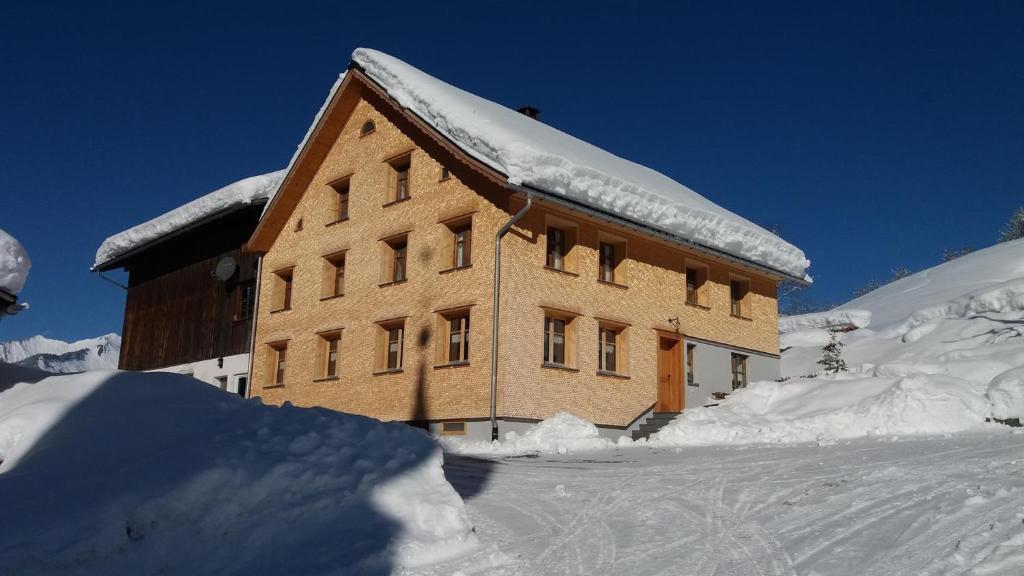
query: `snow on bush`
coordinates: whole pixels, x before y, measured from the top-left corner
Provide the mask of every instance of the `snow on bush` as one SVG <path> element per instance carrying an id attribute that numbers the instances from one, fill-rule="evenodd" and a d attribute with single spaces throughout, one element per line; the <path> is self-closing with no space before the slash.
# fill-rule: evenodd
<path id="1" fill-rule="evenodd" d="M 274 172 L 247 178 L 228 185 L 146 222 L 138 225 L 107 238 L 101 245 L 97 251 L 93 268 L 97 267 L 129 252 L 134 249 L 223 211 L 239 205 L 249 204 L 271 198 L 276 192 L 286 173 L 285 169 Z"/>
<path id="2" fill-rule="evenodd" d="M 732 395 L 715 407 L 690 409 L 652 437 L 650 443 L 655 446 L 814 442 L 828 443 L 836 440 L 868 436 L 895 436 L 951 433 L 995 427 L 985 422 L 992 410 L 983 388 L 952 376 L 916 374 L 902 378 L 867 378 L 845 375 L 827 378 L 789 380 L 785 382 L 756 382 Z"/>
<path id="3" fill-rule="evenodd" d="M 381 573 L 438 562 L 468 552 L 478 544 L 459 497 L 443 476 L 440 451 L 428 436 L 407 426 L 317 409 L 266 406 L 225 393 L 186 376 L 161 373 L 92 372 L 78 375 L 49 377 L 34 384 L 20 384 L 0 393 L 0 505 L 0 574 L 276 574 Z"/>
<path id="4" fill-rule="evenodd" d="M 475 158 L 507 176 L 509 183 L 528 186 L 575 200 L 663 230 L 690 240 L 798 277 L 804 277 L 810 263 L 802 251 L 763 228 L 725 209 L 660 173 L 612 154 L 517 112 L 447 84 L 395 58 L 377 51 L 360 48 L 353 53 L 353 60 L 392 97 Z"/>
<path id="5" fill-rule="evenodd" d="M 512 431 L 506 433 L 503 441 L 492 442 L 468 440 L 445 436 L 441 440 L 446 450 L 454 453 L 467 454 L 518 455 L 523 454 L 553 453 L 564 454 L 570 452 L 597 450 L 614 446 L 616 444 L 608 439 L 600 437 L 598 428 L 593 424 L 568 412 L 558 412 L 534 426 L 522 435 Z"/>
<path id="6" fill-rule="evenodd" d="M 31 262 L 25 249 L 15 238 L 0 228 L 0 289 L 12 294 L 18 294 L 23 288 L 31 266 Z"/>

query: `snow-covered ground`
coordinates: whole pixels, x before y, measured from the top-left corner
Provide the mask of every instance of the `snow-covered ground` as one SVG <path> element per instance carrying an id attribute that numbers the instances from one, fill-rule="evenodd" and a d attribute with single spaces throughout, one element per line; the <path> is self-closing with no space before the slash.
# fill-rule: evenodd
<path id="1" fill-rule="evenodd" d="M 0 575 L 246 574 L 387 574 L 410 570 L 471 552 L 478 545 L 461 500 L 443 476 L 441 452 L 428 436 L 412 427 L 319 409 L 263 406 L 178 374 L 98 371 L 78 375 L 49 377 L 33 384 L 18 384 L 0 394 Z"/>
<path id="2" fill-rule="evenodd" d="M 651 439 L 653 444 L 678 446 L 732 443 L 815 442 L 827 443 L 853 437 L 952 433 L 996 427 L 985 420 L 1024 418 L 1024 239 L 989 247 L 894 282 L 829 312 L 780 319 L 783 375 L 792 378 L 784 382 L 756 382 L 715 407 L 690 409 Z M 849 372 L 833 376 L 805 377 L 821 373 L 822 345 L 829 340 L 828 327 L 852 325 L 861 328 L 837 334 Z"/>
<path id="3" fill-rule="evenodd" d="M 69 342 L 48 338 L 38 335 L 26 339 L 0 342 L 0 363 L 32 367 L 52 373 L 70 373 L 94 370 L 117 369 L 121 343 L 121 337 L 116 334 L 108 334 L 100 337 Z"/>
<path id="4" fill-rule="evenodd" d="M 26 281 L 31 266 L 31 262 L 25 249 L 15 238 L 0 228 L 0 289 L 15 295 L 21 291 Z"/>
<path id="5" fill-rule="evenodd" d="M 421 574 L 588 575 L 642 574 L 646 575 L 909 576 L 967 575 L 1018 576 L 1024 572 L 1024 436 L 1003 429 L 997 433 L 908 440 L 857 440 L 823 448 L 809 445 L 781 447 L 699 447 L 676 451 L 634 447 L 592 453 L 488 460 L 446 455 L 445 474 L 462 496 L 482 544 L 475 556 L 417 572 Z"/>

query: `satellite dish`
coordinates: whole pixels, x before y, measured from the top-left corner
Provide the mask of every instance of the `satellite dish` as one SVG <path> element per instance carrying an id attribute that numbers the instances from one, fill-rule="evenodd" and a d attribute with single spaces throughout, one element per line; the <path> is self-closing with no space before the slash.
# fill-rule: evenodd
<path id="1" fill-rule="evenodd" d="M 214 274 L 218 279 L 225 282 L 233 276 L 237 268 L 236 260 L 233 257 L 227 256 L 219 260 L 216 266 Z"/>

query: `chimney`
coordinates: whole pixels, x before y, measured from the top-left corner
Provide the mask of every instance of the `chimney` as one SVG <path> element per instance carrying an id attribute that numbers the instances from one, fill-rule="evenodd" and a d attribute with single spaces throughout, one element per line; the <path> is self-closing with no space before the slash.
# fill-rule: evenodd
<path id="1" fill-rule="evenodd" d="M 516 111 L 530 118 L 535 120 L 539 120 L 540 109 L 527 105 L 520 107 Z"/>

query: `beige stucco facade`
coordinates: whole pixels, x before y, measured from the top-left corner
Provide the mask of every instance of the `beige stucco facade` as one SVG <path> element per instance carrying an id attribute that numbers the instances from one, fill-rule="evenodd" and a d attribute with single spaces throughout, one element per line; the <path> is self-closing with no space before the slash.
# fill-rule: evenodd
<path id="1" fill-rule="evenodd" d="M 251 394 L 271 403 L 319 406 L 391 420 L 467 420 L 488 418 L 493 252 L 494 233 L 523 205 L 522 197 L 498 186 L 467 186 L 464 181 L 476 181 L 465 167 L 450 165 L 451 177 L 442 181 L 442 165 L 393 122 L 395 113 L 360 98 L 263 260 L 253 354 Z M 503 240 L 498 416 L 538 420 L 564 409 L 602 425 L 624 427 L 651 408 L 657 396 L 659 335 L 691 337 L 770 357 L 778 355 L 776 280 L 753 269 L 742 268 L 706 254 L 688 253 L 683 247 L 540 199 Z M 447 338 L 437 314 L 457 308 L 469 309 L 471 331 L 469 363 L 446 367 L 438 354 L 438 342 Z M 566 368 L 542 367 L 542 342 L 545 311 L 571 319 L 573 359 Z M 547 225 L 572 226 L 575 238 L 567 273 L 545 267 Z M 381 371 L 382 321 L 405 321 L 404 359 L 401 371 Z M 622 336 L 618 375 L 597 373 L 597 333 L 602 322 L 615 326 Z M 467 216 L 472 222 L 471 267 L 450 271 L 450 232 L 446 222 Z M 387 252 L 384 239 L 408 235 L 408 280 L 388 285 L 383 270 Z M 324 256 L 345 251 L 345 295 L 324 298 Z M 625 253 L 614 284 L 599 282 L 598 242 L 615 242 Z M 686 305 L 685 269 L 694 263 L 708 267 L 706 306 Z M 410 199 L 389 204 L 389 188 L 394 185 L 391 160 L 410 153 Z M 341 331 L 337 378 L 322 379 L 321 332 Z M 745 318 L 731 316 L 729 282 L 734 275 L 750 281 Z M 292 269 L 291 308 L 275 312 L 276 271 Z M 336 192 L 330 183 L 349 176 L 349 220 L 336 222 Z M 275 346 L 287 342 L 287 361 L 283 385 L 276 383 Z M 374 132 L 361 136 L 361 128 L 368 119 L 376 123 Z"/>

